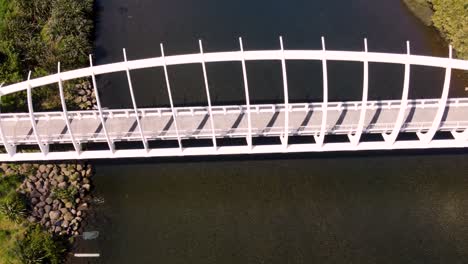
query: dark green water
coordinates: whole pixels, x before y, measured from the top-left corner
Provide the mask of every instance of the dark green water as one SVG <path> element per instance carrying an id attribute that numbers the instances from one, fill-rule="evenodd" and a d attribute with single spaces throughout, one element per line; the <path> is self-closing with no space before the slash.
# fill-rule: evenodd
<path id="1" fill-rule="evenodd" d="M 465 151 L 449 151 L 405 152 L 290 155 L 100 161 L 96 163 L 95 194 L 103 203 L 94 205 L 95 213 L 87 229 L 100 231 L 100 239 L 93 241 L 79 241 L 75 252 L 100 253 L 101 257 L 89 263 L 398 263 L 468 263 L 468 156 Z M 197 51 L 197 38 L 203 38 L 206 51 L 238 50 L 237 36 L 243 36 L 248 49 L 279 48 L 278 35 L 284 35 L 287 48 L 320 48 L 320 36 L 325 35 L 329 49 L 362 50 L 362 38 L 368 36 L 370 51 L 403 52 L 406 40 L 411 40 L 413 53 L 442 56 L 447 50 L 434 32 L 424 27 L 397 0 L 315 1 L 259 1 L 119 0 L 99 0 L 96 40 L 96 55 L 98 64 L 121 60 L 121 48 L 126 47 L 131 59 L 159 55 L 159 42 L 165 42 L 168 55 Z M 292 100 L 321 101 L 321 64 L 309 63 L 298 64 L 288 63 Z M 282 100 L 282 91 L 279 64 L 251 63 L 248 67 L 253 100 L 257 102 Z M 243 97 L 239 65 L 228 64 L 207 67 L 215 104 L 241 101 Z M 170 72 L 177 104 L 199 104 L 204 102 L 200 65 L 170 68 Z M 361 95 L 362 66 L 358 64 L 330 63 L 332 100 L 358 99 Z M 160 69 L 132 72 L 139 106 L 165 105 L 167 101 Z M 396 66 L 371 66 L 371 98 L 398 98 L 401 94 L 403 68 Z M 412 79 L 412 97 L 439 97 L 443 80 L 443 72 L 414 67 Z M 131 106 L 124 74 L 99 80 L 105 106 L 112 107 Z M 461 83 L 453 81 L 451 89 L 452 96 L 466 96 Z M 71 259 L 70 263 L 88 263 L 84 260 Z"/>

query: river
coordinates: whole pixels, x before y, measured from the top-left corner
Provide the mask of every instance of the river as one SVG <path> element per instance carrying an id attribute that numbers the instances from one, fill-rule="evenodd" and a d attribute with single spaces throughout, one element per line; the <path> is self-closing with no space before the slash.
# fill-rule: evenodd
<path id="1" fill-rule="evenodd" d="M 460 263 L 468 261 L 468 157 L 465 151 L 431 151 L 382 152 L 182 158 L 100 161 L 96 162 L 94 213 L 86 229 L 100 231 L 98 240 L 88 241 L 78 240 L 74 252 L 102 254 L 99 259 L 87 260 L 70 258 L 69 263 Z M 363 37 L 368 37 L 370 51 L 405 52 L 405 40 L 411 40 L 411 53 L 446 57 L 447 48 L 434 30 L 427 28 L 409 13 L 399 0 L 317 1 L 295 0 L 218 1 L 214 0 L 97 0 L 96 56 L 97 64 L 122 60 L 122 48 L 126 48 L 130 59 L 160 56 L 159 43 L 164 42 L 167 55 L 198 52 L 198 39 L 203 39 L 205 51 L 239 50 L 238 37 L 243 36 L 246 49 L 279 49 L 278 35 L 282 35 L 287 49 L 320 49 L 320 36 L 325 36 L 328 49 L 363 50 Z M 321 63 L 288 62 L 287 66 L 292 101 L 321 101 Z M 224 63 L 217 65 L 207 65 L 214 104 L 242 102 L 243 90 L 240 67 L 234 63 Z M 279 63 L 247 63 L 253 102 L 274 102 L 283 99 Z M 170 67 L 172 86 L 176 105 L 206 104 L 200 65 Z M 330 100 L 357 100 L 361 97 L 362 67 L 359 63 L 330 63 Z M 138 106 L 168 105 L 168 101 L 161 69 L 132 72 Z M 396 99 L 401 96 L 403 67 L 371 64 L 370 99 Z M 411 98 L 431 98 L 440 96 L 444 71 L 412 67 Z M 124 74 L 116 74 L 111 77 L 98 79 L 103 102 L 106 107 L 131 107 Z M 455 79 L 451 87 L 451 96 L 467 96 L 462 81 Z"/>

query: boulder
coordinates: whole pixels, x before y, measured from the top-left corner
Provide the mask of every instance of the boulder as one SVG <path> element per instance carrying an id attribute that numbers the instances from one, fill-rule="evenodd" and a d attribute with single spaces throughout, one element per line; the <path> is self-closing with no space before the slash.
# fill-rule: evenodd
<path id="1" fill-rule="evenodd" d="M 68 209 L 66 208 L 61 208 L 58 210 L 60 210 L 62 214 L 64 214 L 68 213 Z"/>
<path id="2" fill-rule="evenodd" d="M 44 208 L 45 213 L 48 214 L 49 214 L 52 208 L 50 205 L 45 205 Z"/>
<path id="3" fill-rule="evenodd" d="M 54 179 L 53 178 L 50 182 L 51 185 L 53 186 L 57 186 L 58 184 L 58 182 Z"/>
<path id="4" fill-rule="evenodd" d="M 42 201 L 38 203 L 37 202 L 36 207 L 41 208 L 45 206 L 46 204 L 46 203 Z"/>
<path id="5" fill-rule="evenodd" d="M 64 182 L 64 180 L 65 180 L 63 175 L 59 175 L 54 179 L 59 183 Z"/>
<path id="6" fill-rule="evenodd" d="M 62 182 L 58 184 L 58 187 L 64 189 L 69 185 L 65 182 Z"/>
<path id="7" fill-rule="evenodd" d="M 55 220 L 59 219 L 60 215 L 61 217 L 61 212 L 59 211 L 50 211 L 49 214 L 49 216 L 51 220 Z"/>
<path id="8" fill-rule="evenodd" d="M 33 197 L 32 199 L 31 197 L 31 203 L 32 205 L 36 205 L 39 201 L 37 198 Z"/>
<path id="9" fill-rule="evenodd" d="M 39 208 L 38 210 L 38 214 L 42 217 L 45 213 L 45 212 L 44 208 Z"/>
<path id="10" fill-rule="evenodd" d="M 82 188 L 88 191 L 90 191 L 91 187 L 91 185 L 89 184 L 84 184 L 83 183 Z"/>
<path id="11" fill-rule="evenodd" d="M 45 201 L 48 205 L 52 204 L 53 203 L 53 199 L 51 197 L 47 197 Z"/>
<path id="12" fill-rule="evenodd" d="M 70 221 L 74 219 L 74 216 L 69 212 L 68 212 L 65 214 L 64 215 L 63 219 L 66 221 Z M 79 221 L 78 219 L 77 221 Z"/>
<path id="13" fill-rule="evenodd" d="M 69 202 L 66 202 L 65 205 L 65 207 L 69 209 L 73 207 L 73 203 Z"/>
<path id="14" fill-rule="evenodd" d="M 77 164 L 76 166 L 76 170 L 79 171 L 83 170 L 83 166 L 81 164 Z"/>
<path id="15" fill-rule="evenodd" d="M 61 226 L 65 228 L 67 228 L 69 225 L 69 221 L 65 220 L 66 221 L 63 221 Z"/>
<path id="16" fill-rule="evenodd" d="M 34 175 L 29 175 L 28 178 L 31 182 L 36 182 L 37 181 L 37 177 L 33 176 Z"/>
<path id="17" fill-rule="evenodd" d="M 89 209 L 88 208 L 88 207 L 87 203 L 82 203 L 84 204 L 79 205 L 77 209 L 77 210 L 82 211 Z"/>
<path id="18" fill-rule="evenodd" d="M 43 164 L 42 163 L 39 167 L 39 171 L 42 173 L 45 173 L 47 168 L 47 166 Z"/>
<path id="19" fill-rule="evenodd" d="M 71 175 L 71 171 L 67 169 L 63 168 L 62 169 L 62 174 L 66 176 L 70 176 Z"/>

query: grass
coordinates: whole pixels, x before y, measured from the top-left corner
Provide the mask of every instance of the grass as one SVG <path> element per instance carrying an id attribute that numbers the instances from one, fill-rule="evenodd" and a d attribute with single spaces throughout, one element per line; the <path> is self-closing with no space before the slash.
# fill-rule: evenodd
<path id="1" fill-rule="evenodd" d="M 14 247 L 15 243 L 24 232 L 26 228 L 24 225 L 16 223 L 8 219 L 4 216 L 0 214 L 0 263 L 11 263 L 13 264 L 20 263 L 16 258 L 11 252 Z M 16 188 L 18 188 L 22 181 L 22 177 L 14 175 L 10 176 L 0 175 L 0 203 L 15 193 Z"/>

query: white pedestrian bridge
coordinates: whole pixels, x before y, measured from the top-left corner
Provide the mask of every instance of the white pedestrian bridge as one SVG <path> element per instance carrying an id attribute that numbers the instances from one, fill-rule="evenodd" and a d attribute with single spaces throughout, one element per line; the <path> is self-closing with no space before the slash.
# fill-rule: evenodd
<path id="1" fill-rule="evenodd" d="M 165 56 L 162 44 L 160 57 L 138 60 L 127 60 L 125 53 L 123 62 L 94 66 L 90 57 L 90 67 L 60 73 L 60 63 L 57 74 L 25 81 L 0 88 L 0 96 L 26 90 L 29 111 L 25 113 L 0 113 L 0 138 L 5 150 L 0 155 L 0 161 L 26 161 L 176 156 L 309 152 L 407 149 L 454 148 L 468 147 L 468 98 L 448 98 L 452 70 L 468 71 L 468 61 L 452 58 L 451 47 L 448 58 L 410 55 L 408 42 L 406 54 L 397 54 L 368 52 L 366 40 L 363 51 L 339 51 L 327 50 L 322 37 L 322 50 L 284 50 L 281 37 L 279 50 L 244 51 L 241 38 L 239 51 L 204 53 L 200 40 L 200 53 L 183 55 Z M 241 105 L 212 106 L 206 64 L 229 61 L 240 62 L 244 81 L 245 103 Z M 286 61 L 292 60 L 320 61 L 322 65 L 323 81 L 323 103 L 289 103 Z M 281 61 L 284 93 L 284 102 L 280 104 L 250 104 L 247 61 Z M 203 69 L 207 106 L 174 107 L 167 65 L 200 64 Z M 328 97 L 327 61 L 350 61 L 364 63 L 364 74 L 361 101 L 349 102 L 329 102 Z M 170 105 L 166 108 L 139 108 L 134 98 L 131 70 L 160 67 L 164 70 Z M 400 100 L 368 101 L 369 63 L 399 64 L 405 67 Z M 102 109 L 95 77 L 115 72 L 126 72 L 133 105 L 132 109 Z M 426 66 L 445 69 L 445 78 L 440 98 L 413 100 L 408 98 L 412 65 Z M 63 82 L 80 78 L 91 78 L 97 99 L 97 110 L 79 111 L 68 111 L 63 94 Z M 59 88 L 63 111 L 55 112 L 34 112 L 31 92 L 34 88 L 54 84 Z M 140 142 L 141 148 L 117 148 L 117 142 Z M 223 139 L 245 139 L 242 144 L 219 144 Z M 173 147 L 153 147 L 152 142 L 175 142 Z M 38 146 L 38 152 L 20 151 L 18 146 Z M 257 144 L 257 138 L 278 138 L 277 142 Z M 87 147 L 96 143 L 104 143 L 107 148 L 98 150 Z M 331 141 L 332 135 L 345 135 L 348 140 Z M 381 140 L 363 140 L 371 134 L 380 135 Z M 197 140 L 205 142 L 208 138 L 210 146 L 193 144 Z M 449 137 L 437 137 L 438 132 L 448 132 Z M 409 138 L 400 137 L 403 133 L 417 135 Z M 63 145 L 74 146 L 71 148 L 54 148 Z"/>

